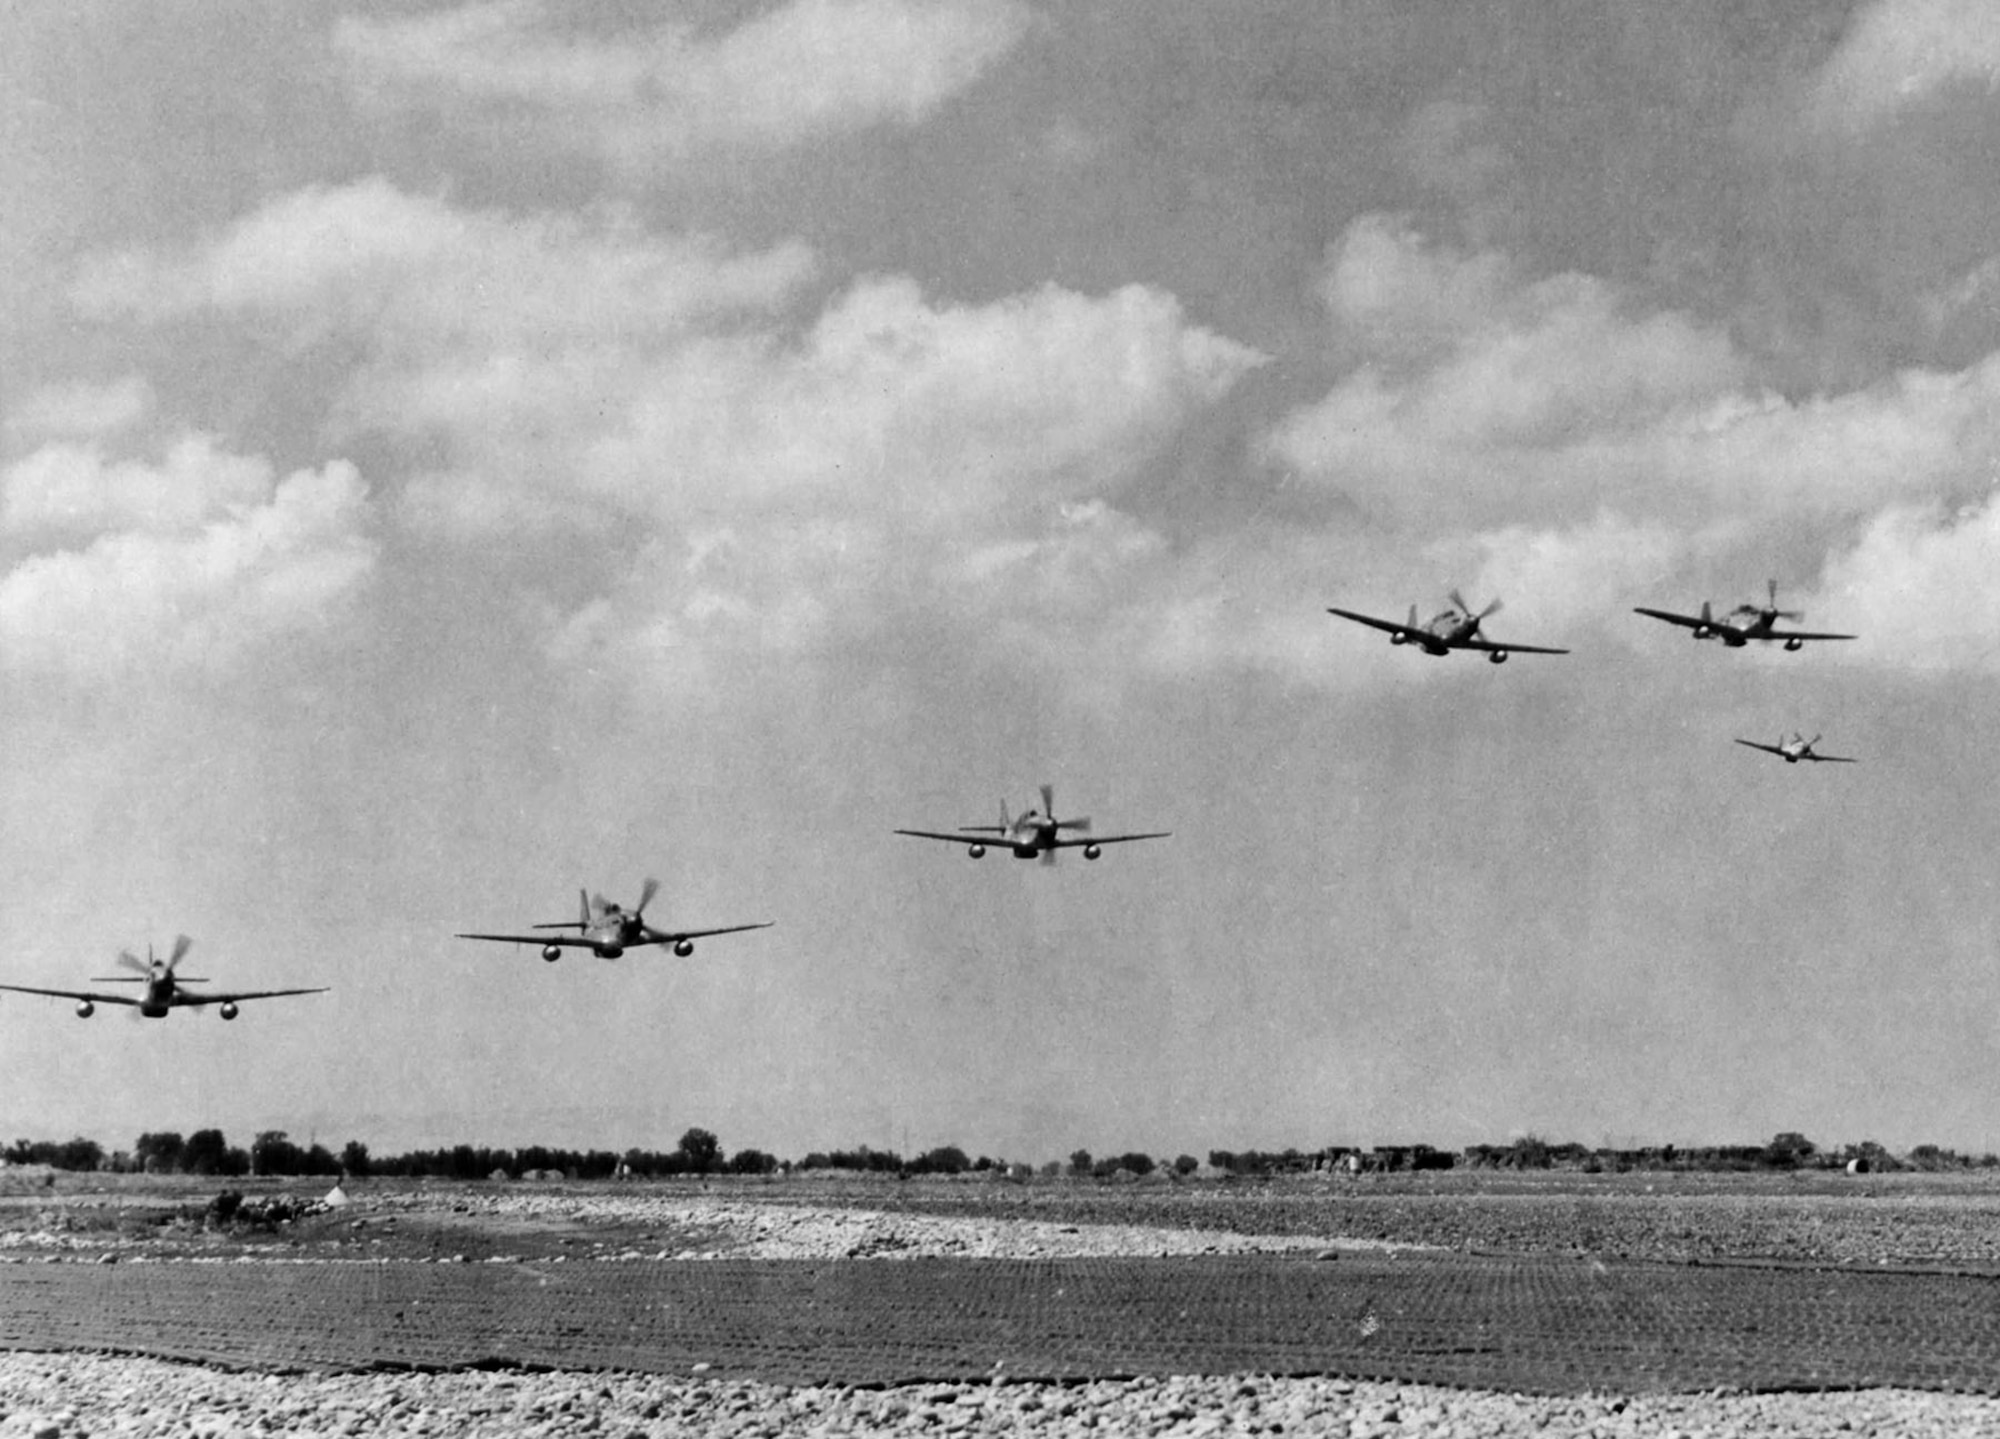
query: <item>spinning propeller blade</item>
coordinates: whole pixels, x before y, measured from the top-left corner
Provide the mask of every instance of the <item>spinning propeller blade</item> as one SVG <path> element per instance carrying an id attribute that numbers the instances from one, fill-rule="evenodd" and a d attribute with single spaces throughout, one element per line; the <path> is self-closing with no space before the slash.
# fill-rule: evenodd
<path id="1" fill-rule="evenodd" d="M 1475 629 L 1486 618 L 1502 609 L 1502 600 L 1497 597 L 1483 609 L 1475 612 L 1457 588 L 1450 590 L 1448 596 L 1461 613 L 1471 620 Z"/>
<path id="2" fill-rule="evenodd" d="M 190 937 L 184 934 L 177 936 L 172 950 L 166 964 L 167 971 L 171 973 L 188 951 L 192 942 Z"/>
<path id="3" fill-rule="evenodd" d="M 660 883 L 657 879 L 649 877 L 645 880 L 640 898 L 633 912 L 635 917 L 642 915 L 645 909 L 657 893 L 660 887 Z"/>
<path id="4" fill-rule="evenodd" d="M 1776 599 L 1776 583 L 1774 578 L 1767 581 L 1767 592 L 1768 600 L 1767 611 L 1774 618 L 1781 618 L 1796 621 L 1802 620 L 1804 616 L 1802 611 L 1779 610 Z"/>
<path id="5" fill-rule="evenodd" d="M 119 965 L 127 969 L 143 975 L 149 973 L 149 967 L 128 951 L 121 951 L 117 957 Z"/>

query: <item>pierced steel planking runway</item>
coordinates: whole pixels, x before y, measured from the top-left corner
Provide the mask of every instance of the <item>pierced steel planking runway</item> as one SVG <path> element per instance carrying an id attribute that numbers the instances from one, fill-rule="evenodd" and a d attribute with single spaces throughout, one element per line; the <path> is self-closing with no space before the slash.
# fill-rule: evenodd
<path id="1" fill-rule="evenodd" d="M 1551 1393 L 1893 1386 L 2000 1394 L 2000 1278 L 1988 1275 L 1618 1262 L 1585 1258 L 1429 1254 L 1346 1254 L 1334 1261 L 1265 1256 L 1171 1259 L 620 1262 L 437 1264 L 397 1262 L 26 1264 L 0 1266 L 0 1349 L 121 1351 L 259 1369 L 445 1368 L 486 1364 L 680 1373 L 706 1361 L 717 1377 L 860 1384 L 979 1378 L 1080 1378 L 1153 1373 L 1315 1373 Z"/>

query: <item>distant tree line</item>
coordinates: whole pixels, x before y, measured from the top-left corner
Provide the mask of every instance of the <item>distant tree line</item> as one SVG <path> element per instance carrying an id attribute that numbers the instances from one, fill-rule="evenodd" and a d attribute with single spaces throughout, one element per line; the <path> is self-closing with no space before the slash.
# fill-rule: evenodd
<path id="1" fill-rule="evenodd" d="M 222 1176 L 426 1177 L 460 1180 L 530 1176 L 593 1180 L 828 1170 L 901 1175 L 999 1174 L 1022 1179 L 1035 1170 L 945 1144 L 909 1158 L 869 1147 L 809 1153 L 795 1164 L 751 1147 L 727 1155 L 714 1133 L 690 1127 L 672 1150 L 576 1150 L 538 1145 L 511 1149 L 469 1145 L 376 1156 L 361 1141 L 349 1140 L 337 1155 L 315 1140 L 302 1146 L 278 1129 L 258 1133 L 247 1149 L 231 1145 L 219 1129 L 142 1133 L 129 1151 L 108 1154 L 96 1141 L 81 1137 L 63 1141 L 17 1139 L 0 1153 L 5 1163 L 79 1171 L 106 1170 Z M 1649 1171 L 1943 1170 L 2000 1166 L 2000 1156 L 1967 1154 L 1925 1143 L 1898 1157 L 1873 1140 L 1824 1150 L 1800 1133 L 1787 1130 L 1763 1145 L 1595 1147 L 1526 1135 L 1504 1144 L 1477 1144 L 1455 1152 L 1420 1144 L 1375 1147 L 1331 1146 L 1309 1151 L 1210 1150 L 1206 1169 L 1225 1176 L 1258 1177 L 1319 1171 L 1388 1172 L 1452 1169 L 1574 1170 L 1587 1173 Z M 1099 1158 L 1082 1148 L 1040 1167 L 1042 1176 L 1113 1181 L 1162 1176 L 1183 1180 L 1203 1170 L 1202 1162 L 1186 1153 L 1169 1162 L 1135 1151 Z"/>

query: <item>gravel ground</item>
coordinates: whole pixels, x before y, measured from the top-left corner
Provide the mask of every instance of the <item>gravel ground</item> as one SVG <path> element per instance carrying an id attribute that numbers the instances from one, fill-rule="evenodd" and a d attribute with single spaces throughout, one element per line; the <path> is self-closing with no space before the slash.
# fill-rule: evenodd
<path id="1" fill-rule="evenodd" d="M 1714 1439 L 1758 1435 L 1988 1435 L 2000 1439 L 2000 1399 L 1886 1390 L 1820 1393 L 1540 1397 L 1420 1386 L 1258 1376 L 1141 1378 L 1070 1384 L 930 1384 L 884 1389 L 783 1386 L 707 1378 L 500 1371 L 273 1376 L 138 1358 L 0 1353 L 0 1436 L 293 1434 L 580 1435 L 931 1433 L 1170 1434 L 1274 1433 L 1373 1436 L 1635 1435 Z M 356 1187 L 355 1203 L 322 1221 L 349 1248 L 377 1229 L 443 1221 L 491 1234 L 494 1246 L 568 1244 L 571 1259 L 746 1259 L 1055 1258 L 1415 1247 L 1411 1241 L 1446 1239 L 1427 1196 L 1389 1196 L 1351 1210 L 1324 1205 L 1311 1225 L 1295 1225 L 1291 1200 L 1195 1207 L 1212 1225 L 1105 1222 L 1142 1216 L 1130 1201 L 1082 1195 L 1076 1209 L 959 1215 L 847 1203 L 658 1188 L 586 1191 L 495 1186 L 429 1193 Z M 1876 1233 L 1910 1213 L 1827 1201 L 1645 1200 L 1493 1203 L 1491 1213 L 1574 1233 L 1579 1220 L 1637 1231 L 1622 1215 L 1645 1216 L 1646 1232 L 1721 1228 L 1740 1240 L 1760 1209 L 1786 1228 L 1776 1252 L 1881 1262 Z M 1989 1259 L 1993 1252 L 1993 1195 L 1927 1204 L 1956 1259 Z M 23 1215 L 0 1238 L 15 1260 L 134 1246 L 129 1235 L 54 1230 Z M 1244 1233 L 1260 1215 L 1293 1233 Z"/>
<path id="2" fill-rule="evenodd" d="M 0 1439 L 82 1436 L 383 1435 L 630 1436 L 920 1433 L 942 1435 L 1032 1433 L 1125 1435 L 1286 1434 L 1361 1436 L 1704 1436 L 2000 1436 L 2000 1401 L 1886 1390 L 1815 1394 L 1547 1398 L 1334 1380 L 1172 1376 L 1064 1385 L 1006 1383 L 862 1389 L 551 1373 L 488 1372 L 300 1377 L 231 1373 L 161 1361 L 80 1355 L 0 1355 Z"/>
<path id="3" fill-rule="evenodd" d="M 508 1193 L 472 1200 L 470 1213 L 504 1219 L 530 1218 L 583 1226 L 611 1224 L 700 1233 L 702 1245 L 673 1251 L 662 1257 L 693 1259 L 800 1259 L 931 1257 L 1030 1259 L 1268 1253 L 1411 1247 L 1371 1238 L 1246 1234 L 1225 1230 L 1166 1228 L 1128 1224 L 1077 1224 L 1045 1220 L 987 1217 L 977 1218 L 663 1195 L 559 1197 L 526 1193 Z"/>

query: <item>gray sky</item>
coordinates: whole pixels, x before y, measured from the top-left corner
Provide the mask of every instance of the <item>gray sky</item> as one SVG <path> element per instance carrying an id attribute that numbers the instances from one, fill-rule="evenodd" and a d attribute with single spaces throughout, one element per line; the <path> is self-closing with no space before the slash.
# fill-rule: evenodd
<path id="1" fill-rule="evenodd" d="M 117 949 L 196 936 L 188 968 L 231 986 L 331 983 L 333 995 L 145 1025 L 15 995 L 0 1001 L 8 1135 L 268 1128 L 389 1149 L 457 1141 L 665 1147 L 697 1123 L 736 1149 L 959 1145 L 1004 1157 L 1409 1140 L 1757 1141 L 1776 1133 L 2000 1149 L 1993 756 L 2000 671 L 2000 13 L 1982 1 L 1210 5 L 932 0 L 323 6 L 105 1 L 0 16 L 0 847 L 7 980 L 64 986 L 104 971 Z M 568 915 L 580 884 L 629 902 L 652 874 L 656 923 L 777 927 L 608 965 L 450 938 Z M 889 834 L 983 821 L 1043 783 L 1100 827 L 1176 834 L 1047 870 Z M 1430 661 L 1323 612 L 1436 610 L 1450 587 L 1507 601 L 1493 636 L 1572 647 L 1571 657 Z M 1726 654 L 1629 612 L 1760 598 L 1766 584 L 1852 645 Z M 1730 744 L 1798 728 L 1863 764 L 1796 768 Z"/>

